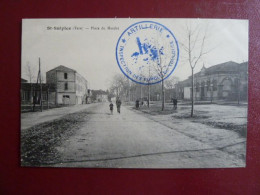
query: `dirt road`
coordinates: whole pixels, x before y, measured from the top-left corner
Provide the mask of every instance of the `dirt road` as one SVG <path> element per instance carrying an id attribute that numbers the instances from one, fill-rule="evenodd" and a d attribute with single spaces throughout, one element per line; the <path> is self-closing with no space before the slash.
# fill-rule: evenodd
<path id="1" fill-rule="evenodd" d="M 182 128 L 185 127 L 185 122 L 181 119 L 174 119 L 171 126 L 166 125 L 155 118 L 152 118 L 138 111 L 133 110 L 123 106 L 120 114 L 115 111 L 113 115 L 110 114 L 108 103 L 101 103 L 93 107 L 88 107 L 88 118 L 80 128 L 74 134 L 64 141 L 60 146 L 56 147 L 60 157 L 59 162 L 47 166 L 66 167 L 110 167 L 133 168 L 174 168 L 229 167 L 241 167 L 245 166 L 245 161 L 237 155 L 235 155 L 236 151 L 226 149 L 235 145 L 243 148 L 245 144 L 245 139 L 237 139 L 232 141 L 232 146 L 225 142 L 212 142 L 199 139 L 193 134 L 189 134 L 182 132 Z M 233 134 L 227 134 L 232 138 Z M 174 122 L 177 124 L 175 128 Z M 204 135 L 196 135 L 204 137 Z"/>

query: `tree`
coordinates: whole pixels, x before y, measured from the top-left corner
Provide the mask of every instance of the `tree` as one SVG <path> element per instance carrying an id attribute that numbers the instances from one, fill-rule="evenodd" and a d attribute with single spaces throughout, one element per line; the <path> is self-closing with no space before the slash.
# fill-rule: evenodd
<path id="1" fill-rule="evenodd" d="M 206 50 L 205 45 L 205 43 L 208 38 L 208 24 L 204 25 L 197 23 L 187 23 L 186 25 L 185 34 L 186 40 L 185 38 L 184 42 L 180 43 L 181 48 L 182 47 L 183 51 L 185 51 L 187 56 L 186 60 L 187 60 L 189 65 L 191 69 L 191 117 L 193 117 L 194 111 L 194 69 L 198 63 L 203 59 L 201 58 L 212 50 Z"/>
<path id="2" fill-rule="evenodd" d="M 174 90 L 172 89 L 174 89 L 176 84 L 179 82 L 179 78 L 174 76 L 172 76 L 172 77 L 167 79 L 166 81 L 165 79 L 165 87 L 166 89 L 170 89 L 172 92 L 173 97 L 172 95 L 173 98 L 174 94 Z"/>
<path id="3" fill-rule="evenodd" d="M 147 87 L 148 85 L 148 92 L 147 103 L 148 109 L 150 106 L 150 102 L 151 90 L 151 86 L 150 81 L 149 79 L 148 83 Z M 148 75 L 150 79 L 151 76 L 151 68 L 149 65 L 148 70 Z"/>
<path id="4" fill-rule="evenodd" d="M 157 59 L 156 64 L 152 64 L 155 66 L 153 66 L 155 71 L 156 71 L 158 76 L 160 77 L 161 81 L 161 92 L 162 106 L 161 110 L 163 111 L 165 106 L 165 91 L 164 88 L 165 90 L 164 82 L 166 81 L 164 81 L 166 77 L 166 74 L 169 70 L 169 66 L 170 68 L 169 64 L 170 62 L 165 61 L 167 60 L 162 60 L 161 55 L 165 55 L 167 59 L 167 54 L 163 54 L 162 49 L 162 48 L 158 51 L 157 55 L 158 55 Z"/>
<path id="5" fill-rule="evenodd" d="M 28 79 L 30 83 L 34 82 L 36 77 L 35 78 L 34 72 L 35 74 L 35 69 L 33 68 L 32 67 L 30 63 L 28 62 L 27 61 L 26 67 L 25 74 L 26 72 L 27 79 Z"/>
<path id="6" fill-rule="evenodd" d="M 125 99 L 125 100 L 129 99 L 130 88 L 130 84 L 128 78 L 125 77 L 121 74 L 116 74 L 113 78 L 112 83 L 111 81 L 110 93 L 116 96 L 116 97 L 120 97 Z"/>
<path id="7" fill-rule="evenodd" d="M 33 69 L 29 62 L 27 62 L 26 67 L 26 74 L 28 81 L 29 79 L 30 87 L 30 96 L 31 110 L 33 110 L 33 103 L 32 105 L 33 101 L 33 91 L 32 82 L 36 81 L 35 80 L 35 74 L 34 76 L 35 69 Z"/>

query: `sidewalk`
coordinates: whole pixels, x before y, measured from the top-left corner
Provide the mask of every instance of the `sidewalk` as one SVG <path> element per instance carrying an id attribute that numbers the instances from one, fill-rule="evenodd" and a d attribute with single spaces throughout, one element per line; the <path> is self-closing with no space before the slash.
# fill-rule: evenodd
<path id="1" fill-rule="evenodd" d="M 23 130 L 29 128 L 38 124 L 53 120 L 57 119 L 65 115 L 72 113 L 78 112 L 85 109 L 95 106 L 97 104 L 85 104 L 83 105 L 77 105 L 68 107 L 64 107 L 47 110 L 45 110 L 42 112 L 35 112 L 21 113 L 21 130 Z"/>

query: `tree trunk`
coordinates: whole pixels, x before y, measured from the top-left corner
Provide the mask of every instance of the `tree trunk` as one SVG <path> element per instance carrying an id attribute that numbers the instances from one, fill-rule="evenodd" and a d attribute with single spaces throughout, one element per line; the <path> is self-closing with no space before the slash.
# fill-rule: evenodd
<path id="1" fill-rule="evenodd" d="M 149 109 L 150 101 L 150 84 L 148 84 L 148 100 L 147 105 Z"/>
<path id="2" fill-rule="evenodd" d="M 164 87 L 164 80 L 162 80 L 162 112 L 164 109 L 165 100 Z"/>
<path id="3" fill-rule="evenodd" d="M 31 78 L 30 81 L 30 99 L 29 97 L 30 103 L 31 111 L 33 111 L 33 89 L 31 81 Z"/>
<path id="4" fill-rule="evenodd" d="M 130 102 L 130 82 L 128 78 L 128 102 Z"/>
<path id="5" fill-rule="evenodd" d="M 142 85 L 140 85 L 140 97 L 142 101 Z"/>
<path id="6" fill-rule="evenodd" d="M 191 108 L 191 117 L 193 117 L 194 111 L 194 70 L 192 67 L 192 83 L 191 98 L 191 105 L 192 103 Z"/>

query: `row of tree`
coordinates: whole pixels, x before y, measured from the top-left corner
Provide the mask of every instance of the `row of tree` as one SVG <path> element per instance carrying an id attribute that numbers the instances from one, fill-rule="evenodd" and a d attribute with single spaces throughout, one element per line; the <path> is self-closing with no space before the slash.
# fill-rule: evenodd
<path id="1" fill-rule="evenodd" d="M 165 98 L 165 90 L 170 90 L 170 93 L 174 93 L 173 88 L 174 90 L 174 86 L 179 80 L 179 78 L 173 76 L 164 81 L 162 86 L 162 82 L 157 84 L 151 85 L 144 85 L 133 82 L 122 74 L 118 74 L 113 77 L 109 91 L 109 96 L 112 97 L 119 97 L 126 102 L 135 101 L 138 99 L 147 101 L 149 108 L 150 102 L 150 101 L 155 100 L 161 100 L 162 102 L 162 110 L 164 110 Z"/>
<path id="2" fill-rule="evenodd" d="M 188 63 L 191 69 L 191 90 L 191 117 L 193 117 L 194 111 L 194 70 L 197 65 L 202 61 L 204 56 L 209 53 L 213 49 L 209 49 L 209 47 L 206 47 L 206 42 L 209 37 L 208 29 L 210 24 L 202 25 L 199 21 L 192 23 L 186 23 L 183 29 L 183 36 L 181 40 L 179 40 L 180 48 L 182 52 L 181 59 L 183 63 Z M 116 96 L 123 97 L 130 102 L 131 98 L 132 91 L 135 91 L 136 88 L 140 88 L 140 96 L 141 98 L 146 96 L 148 100 L 148 107 L 151 95 L 151 87 L 158 90 L 158 86 L 161 86 L 161 92 L 162 110 L 164 110 L 165 98 L 165 88 L 172 89 L 174 88 L 174 86 L 179 79 L 176 77 L 172 77 L 165 80 L 165 74 L 163 74 L 164 69 L 168 67 L 168 64 L 164 64 L 165 60 L 161 60 L 161 54 L 159 50 L 157 60 L 155 64 L 153 64 L 153 69 L 161 79 L 160 83 L 155 85 L 151 85 L 150 86 L 148 82 L 146 93 L 147 95 L 142 94 L 143 92 L 142 88 L 146 87 L 145 85 L 142 86 L 138 84 L 132 82 L 123 75 L 116 75 L 113 79 L 112 86 L 111 84 L 110 92 Z M 148 72 L 150 73 L 150 68 Z"/>

